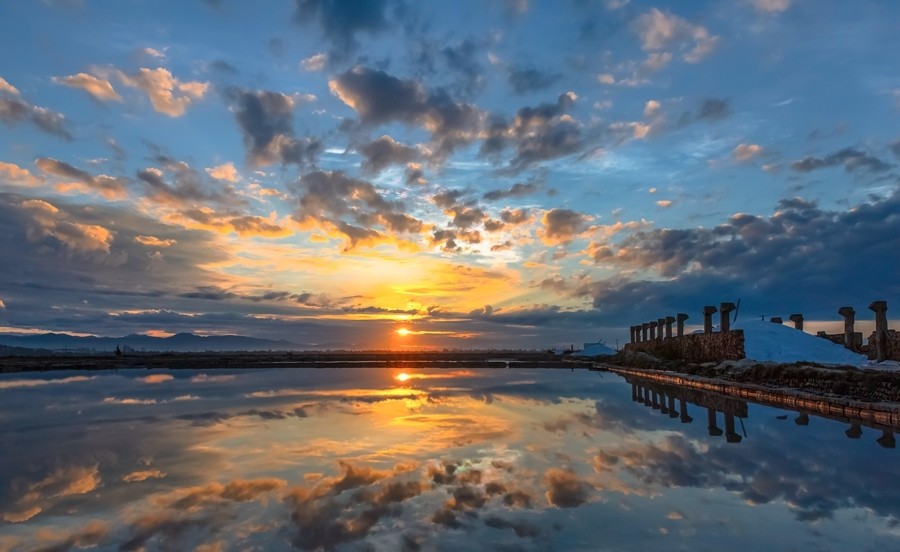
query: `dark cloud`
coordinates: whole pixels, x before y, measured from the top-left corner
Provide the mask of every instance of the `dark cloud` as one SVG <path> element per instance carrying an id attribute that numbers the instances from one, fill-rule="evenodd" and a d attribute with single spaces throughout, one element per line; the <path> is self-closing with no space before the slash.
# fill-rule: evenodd
<path id="1" fill-rule="evenodd" d="M 232 64 L 226 61 L 222 60 L 215 60 L 209 64 L 209 68 L 215 71 L 220 73 L 234 75 L 238 73 L 238 69 Z"/>
<path id="2" fill-rule="evenodd" d="M 334 54 L 345 55 L 358 46 L 357 36 L 362 33 L 374 35 L 388 28 L 387 9 L 393 2 L 389 0 L 296 0 L 296 8 L 294 20 L 302 24 L 313 22 L 318 24 L 325 38 L 331 41 L 334 47 Z"/>
<path id="3" fill-rule="evenodd" d="M 35 160 L 35 164 L 42 172 L 66 179 L 72 179 L 82 184 L 88 189 L 98 192 L 108 199 L 123 199 L 127 194 L 127 182 L 123 179 L 111 177 L 106 175 L 94 176 L 87 172 L 55 159 L 42 157 Z"/>
<path id="4" fill-rule="evenodd" d="M 544 226 L 544 241 L 551 243 L 565 243 L 572 240 L 587 229 L 590 219 L 587 215 L 567 209 L 551 209 L 544 214 L 542 222 Z"/>
<path id="5" fill-rule="evenodd" d="M 33 105 L 17 97 L 8 97 L 0 96 L 0 121 L 11 127 L 16 125 L 24 120 L 30 121 L 43 131 L 71 141 L 73 137 L 66 128 L 66 118 L 61 114 L 43 107 Z"/>
<path id="6" fill-rule="evenodd" d="M 894 155 L 899 159 L 900 159 L 900 139 L 896 140 L 890 144 L 890 148 Z"/>
<path id="7" fill-rule="evenodd" d="M 742 214 L 732 216 L 727 222 L 711 228 L 663 229 L 636 232 L 624 238 L 618 246 L 593 243 L 589 248 L 598 263 L 623 269 L 654 270 L 664 277 L 666 281 L 642 281 L 615 279 L 593 284 L 594 306 L 606 316 L 655 316 L 660 312 L 696 312 L 703 304 L 740 296 L 752 316 L 803 308 L 821 315 L 832 316 L 834 309 L 843 304 L 867 303 L 875 296 L 891 297 L 900 294 L 900 265 L 885 262 L 900 248 L 900 219 L 894 215 L 900 211 L 900 191 L 895 190 L 892 195 L 842 211 L 823 210 L 815 203 L 797 199 L 781 200 L 775 213 L 767 217 Z M 586 294 L 592 287 L 581 285 L 580 290 Z"/>
<path id="8" fill-rule="evenodd" d="M 254 166 L 263 166 L 276 162 L 304 167 L 315 163 L 323 148 L 321 142 L 317 139 L 308 137 L 295 138 L 293 127 L 293 112 L 296 101 L 294 97 L 282 93 L 263 90 L 252 90 L 232 89 L 227 94 L 235 104 L 235 116 L 243 134 L 249 163 Z"/>
<path id="9" fill-rule="evenodd" d="M 483 47 L 468 39 L 455 46 L 446 46 L 440 50 L 440 55 L 449 70 L 460 75 L 461 84 L 457 87 L 460 93 L 466 96 L 471 96 L 480 91 L 485 85 L 482 66 L 477 60 L 483 51 Z"/>
<path id="10" fill-rule="evenodd" d="M 558 73 L 552 73 L 540 70 L 530 66 L 524 66 L 516 65 L 509 68 L 507 75 L 509 83 L 515 93 L 521 95 L 546 89 L 561 79 L 562 75 Z"/>
<path id="11" fill-rule="evenodd" d="M 555 468 L 549 468 L 544 475 L 544 483 L 547 487 L 546 498 L 551 505 L 563 508 L 572 508 L 580 506 L 588 500 L 591 487 L 571 470 Z"/>
<path id="12" fill-rule="evenodd" d="M 389 136 L 385 135 L 358 148 L 364 159 L 360 169 L 367 174 L 377 174 L 390 165 L 405 165 L 417 159 L 419 154 L 417 149 L 398 143 Z"/>
<path id="13" fill-rule="evenodd" d="M 162 168 L 148 167 L 137 172 L 137 179 L 147 186 L 147 197 L 153 201 L 173 207 L 186 208 L 198 203 L 205 204 L 210 202 L 225 205 L 240 205 L 246 202 L 239 197 L 231 186 L 213 185 L 205 176 L 184 162 L 162 157 L 156 159 L 162 163 Z M 208 212 L 194 210 L 193 212 L 208 220 L 211 216 Z M 186 212 L 189 217 L 191 212 Z"/>
<path id="14" fill-rule="evenodd" d="M 494 201 L 508 198 L 523 197 L 534 193 L 539 190 L 541 186 L 537 183 L 533 182 L 521 182 L 515 183 L 509 188 L 505 189 L 493 190 L 485 193 L 482 198 L 489 201 Z"/>
<path id="15" fill-rule="evenodd" d="M 709 98 L 703 101 L 698 111 L 696 118 L 700 120 L 720 120 L 727 117 L 732 113 L 727 99 Z"/>
<path id="16" fill-rule="evenodd" d="M 410 125 L 422 126 L 431 133 L 436 158 L 443 159 L 457 147 L 468 143 L 477 138 L 483 115 L 480 109 L 471 104 L 455 102 L 444 89 L 429 90 L 415 80 L 402 80 L 382 71 L 358 66 L 330 80 L 331 90 L 345 103 L 357 112 L 362 124 L 372 126 L 396 121 Z"/>
<path id="17" fill-rule="evenodd" d="M 846 172 L 866 171 L 872 173 L 881 173 L 890 169 L 894 166 L 872 155 L 854 148 L 849 147 L 829 154 L 821 158 L 809 157 L 793 162 L 790 166 L 792 170 L 800 172 L 810 172 L 815 170 L 837 166 L 843 166 Z M 896 148 L 894 144 L 895 154 L 900 155 L 900 148 Z"/>

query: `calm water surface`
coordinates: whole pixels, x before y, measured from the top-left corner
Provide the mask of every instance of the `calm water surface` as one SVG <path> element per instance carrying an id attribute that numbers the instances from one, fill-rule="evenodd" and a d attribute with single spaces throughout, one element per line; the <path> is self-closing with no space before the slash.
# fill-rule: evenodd
<path id="1" fill-rule="evenodd" d="M 578 370 L 435 370 L 418 372 L 399 382 L 399 370 L 348 368 L 235 371 L 129 371 L 0 376 L 0 551 L 51 550 L 472 550 L 900 550 L 900 453 L 875 442 L 882 432 L 865 428 L 860 439 L 846 438 L 847 424 L 810 416 L 808 426 L 796 423 L 797 414 L 754 405 L 738 418 L 731 438 L 710 435 L 703 399 L 670 416 L 634 400 L 632 386 L 618 376 Z"/>

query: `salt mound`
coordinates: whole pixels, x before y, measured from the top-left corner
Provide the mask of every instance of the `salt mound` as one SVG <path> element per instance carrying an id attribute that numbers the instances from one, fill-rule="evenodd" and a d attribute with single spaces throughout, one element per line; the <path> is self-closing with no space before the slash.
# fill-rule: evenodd
<path id="1" fill-rule="evenodd" d="M 734 324 L 732 329 L 742 329 L 744 333 L 746 358 L 762 362 L 768 361 L 781 363 L 804 362 L 827 364 L 860 366 L 867 363 L 867 357 L 852 352 L 842 346 L 827 340 L 784 325 L 758 320 L 752 320 Z"/>
<path id="2" fill-rule="evenodd" d="M 616 351 L 602 343 L 596 343 L 586 347 L 582 350 L 573 354 L 572 356 L 586 357 L 607 356 L 615 355 Z"/>

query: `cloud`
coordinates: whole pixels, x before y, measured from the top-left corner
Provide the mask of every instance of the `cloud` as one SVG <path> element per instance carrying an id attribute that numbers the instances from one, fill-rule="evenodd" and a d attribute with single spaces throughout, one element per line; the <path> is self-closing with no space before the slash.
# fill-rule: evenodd
<path id="1" fill-rule="evenodd" d="M 66 214 L 51 204 L 42 200 L 26 200 L 20 204 L 23 211 L 29 217 L 29 225 L 27 237 L 29 242 L 51 246 L 57 244 L 63 247 L 68 254 L 75 255 L 108 255 L 114 234 L 106 228 L 98 225 L 73 222 L 66 219 Z"/>
<path id="2" fill-rule="evenodd" d="M 122 481 L 129 483 L 145 481 L 151 479 L 160 479 L 166 477 L 167 473 L 156 469 L 150 470 L 140 470 L 128 473 L 122 476 Z"/>
<path id="3" fill-rule="evenodd" d="M 337 56 L 342 57 L 358 47 L 357 36 L 362 33 L 374 35 L 388 28 L 388 22 L 385 12 L 392 2 L 388 0 L 349 0 L 345 1 L 327 0 L 296 0 L 295 21 L 302 24 L 316 22 L 320 28 L 324 37 L 332 42 Z"/>
<path id="4" fill-rule="evenodd" d="M 790 168 L 795 171 L 802 172 L 809 172 L 820 169 L 843 165 L 846 172 L 859 172 L 880 173 L 891 169 L 893 165 L 867 153 L 851 147 L 846 148 L 829 154 L 822 158 L 810 157 L 791 163 Z"/>
<path id="5" fill-rule="evenodd" d="M 317 53 L 301 61 L 301 67 L 306 71 L 315 72 L 323 70 L 328 60 L 328 55 L 325 53 Z"/>
<path id="6" fill-rule="evenodd" d="M 59 467 L 55 469 L 40 480 L 32 482 L 22 479 L 12 480 L 13 502 L 9 505 L 11 509 L 0 512 L 0 518 L 6 522 L 17 523 L 27 521 L 48 508 L 58 499 L 70 496 L 90 493 L 99 487 L 101 482 L 98 464 L 87 466 L 72 465 Z"/>
<path id="7" fill-rule="evenodd" d="M 79 73 L 74 75 L 63 77 L 53 77 L 53 82 L 84 90 L 94 99 L 102 101 L 122 101 L 121 97 L 115 90 L 111 83 L 107 80 L 85 73 Z"/>
<path id="8" fill-rule="evenodd" d="M 634 27 L 641 40 L 642 48 L 646 51 L 657 51 L 675 47 L 683 51 L 682 60 L 692 63 L 700 61 L 714 50 L 719 40 L 719 36 L 712 36 L 705 27 L 693 24 L 682 18 L 653 8 L 637 17 L 634 23 Z"/>
<path id="9" fill-rule="evenodd" d="M 417 149 L 402 145 L 389 136 L 385 135 L 360 147 L 359 152 L 364 157 L 361 167 L 362 172 L 366 174 L 377 174 L 389 166 L 394 165 L 403 165 L 414 161 L 420 156 Z"/>
<path id="10" fill-rule="evenodd" d="M 12 97 L 6 97 L 0 96 L 0 121 L 11 127 L 24 120 L 28 120 L 43 131 L 71 141 L 73 137 L 66 128 L 66 119 L 64 115 L 42 107 L 33 105 L 16 95 Z"/>
<path id="11" fill-rule="evenodd" d="M 137 74 L 130 75 L 120 71 L 115 72 L 121 82 L 127 86 L 143 90 L 147 95 L 156 111 L 172 117 L 181 117 L 192 103 L 203 98 L 211 85 L 207 82 L 193 81 L 181 81 L 173 76 L 171 72 L 164 68 L 149 69 L 142 67 Z"/>
<path id="12" fill-rule="evenodd" d="M 28 169 L 19 166 L 13 163 L 8 163 L 0 161 L 0 182 L 6 184 L 10 184 L 26 186 L 34 186 L 40 184 L 41 180 L 33 175 Z"/>
<path id="13" fill-rule="evenodd" d="M 547 89 L 563 77 L 560 74 L 543 71 L 534 67 L 516 65 L 509 68 L 507 75 L 508 81 L 515 94 L 521 95 L 542 90 Z"/>
<path id="14" fill-rule="evenodd" d="M 583 481 L 571 470 L 555 468 L 549 468 L 544 474 L 544 483 L 548 489 L 545 495 L 549 504 L 561 508 L 575 508 L 588 501 L 591 487 Z"/>
<path id="15" fill-rule="evenodd" d="M 494 201 L 514 197 L 522 197 L 533 194 L 540 189 L 540 185 L 534 182 L 520 182 L 518 183 L 514 183 L 510 188 L 506 189 L 493 190 L 483 194 L 483 199 L 490 201 Z"/>
<path id="16" fill-rule="evenodd" d="M 12 85 L 2 77 L 0 77 L 0 93 L 5 92 L 14 95 L 19 95 L 19 90 Z"/>
<path id="17" fill-rule="evenodd" d="M 759 156 L 762 152 L 761 146 L 754 144 L 746 144 L 742 143 L 736 146 L 732 152 L 732 157 L 739 162 L 745 162 L 750 160 L 755 157 Z"/>
<path id="18" fill-rule="evenodd" d="M 315 163 L 323 148 L 320 140 L 312 138 L 295 138 L 293 128 L 293 111 L 296 103 L 295 97 L 277 92 L 262 90 L 255 91 L 238 89 L 233 89 L 227 94 L 235 103 L 234 113 L 243 134 L 249 163 L 253 166 L 264 166 L 275 162 L 304 166 Z M 308 101 L 310 97 L 298 97 Z"/>
<path id="19" fill-rule="evenodd" d="M 72 383 L 79 383 L 94 380 L 96 376 L 69 376 L 69 377 L 50 379 L 34 379 L 6 380 L 0 381 L 0 390 L 22 388 L 29 388 L 50 385 L 62 385 Z"/>
<path id="20" fill-rule="evenodd" d="M 227 162 L 217 166 L 205 169 L 206 172 L 212 177 L 218 180 L 222 180 L 230 182 L 237 182 L 240 180 L 240 176 L 236 168 L 232 162 Z"/>
<path id="21" fill-rule="evenodd" d="M 567 209 L 552 209 L 544 213 L 541 221 L 544 227 L 542 235 L 542 239 L 545 244 L 550 245 L 564 244 L 573 240 L 586 230 L 591 218 L 590 216 Z"/>
<path id="22" fill-rule="evenodd" d="M 484 116 L 482 112 L 473 105 L 453 101 L 444 89 L 428 90 L 417 81 L 399 79 L 382 71 L 357 66 L 352 69 L 330 80 L 329 87 L 338 98 L 357 112 L 363 125 L 374 126 L 395 121 L 411 125 L 421 126 L 431 133 L 431 137 L 436 149 L 435 155 L 439 160 L 451 153 L 458 146 L 469 143 L 476 138 Z"/>
<path id="23" fill-rule="evenodd" d="M 126 180 L 106 175 L 94 176 L 67 163 L 51 158 L 40 157 L 35 160 L 35 166 L 44 173 L 52 175 L 60 179 L 70 181 L 61 183 L 56 187 L 60 191 L 67 191 L 72 189 L 80 191 L 96 192 L 105 198 L 111 200 L 123 199 L 128 196 Z"/>
<path id="24" fill-rule="evenodd" d="M 778 13 L 786 11 L 791 6 L 791 0 L 751 0 L 753 7 L 758 11 L 766 13 Z"/>

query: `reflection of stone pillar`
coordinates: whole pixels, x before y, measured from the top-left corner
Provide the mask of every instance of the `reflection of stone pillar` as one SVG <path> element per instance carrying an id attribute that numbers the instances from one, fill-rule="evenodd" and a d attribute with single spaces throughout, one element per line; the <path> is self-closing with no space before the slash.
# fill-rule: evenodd
<path id="1" fill-rule="evenodd" d="M 637 389 L 637 385 L 633 383 L 632 384 L 632 402 L 637 401 L 637 395 L 638 397 Z"/>
<path id="2" fill-rule="evenodd" d="M 713 325 L 712 320 L 712 315 L 717 312 L 718 309 L 714 306 L 703 306 L 704 326 L 704 333 L 708 334 L 712 333 L 712 329 Z"/>
<path id="3" fill-rule="evenodd" d="M 652 321 L 648 323 L 649 327 L 649 340 L 651 341 L 655 341 L 656 339 L 656 331 L 657 323 L 656 321 Z"/>
<path id="4" fill-rule="evenodd" d="M 742 441 L 742 436 L 736 433 L 735 428 L 734 415 L 729 413 L 725 413 L 725 429 L 726 441 L 729 443 L 738 443 Z"/>
<path id="5" fill-rule="evenodd" d="M 730 313 L 735 310 L 736 307 L 734 303 L 728 302 L 722 302 L 719 309 L 720 315 L 720 332 L 726 332 L 730 331 Z"/>
<path id="6" fill-rule="evenodd" d="M 789 319 L 794 323 L 794 327 L 799 330 L 803 331 L 803 325 L 804 319 L 803 314 L 797 313 L 789 315 Z"/>
<path id="7" fill-rule="evenodd" d="M 838 309 L 838 314 L 844 318 L 844 344 L 846 348 L 853 350 L 855 349 L 854 339 L 853 338 L 855 318 L 855 310 L 849 306 L 845 306 Z"/>
<path id="8" fill-rule="evenodd" d="M 645 387 L 644 400 L 644 404 L 649 407 L 652 406 L 652 397 L 651 399 L 652 392 L 650 388 L 649 387 Z"/>
<path id="9" fill-rule="evenodd" d="M 641 341 L 643 342 L 647 341 L 648 336 L 649 324 L 644 322 L 641 326 Z"/>
<path id="10" fill-rule="evenodd" d="M 710 436 L 719 436 L 723 433 L 722 429 L 717 426 L 716 415 L 716 410 L 710 407 L 707 407 L 708 421 L 708 431 Z"/>
<path id="11" fill-rule="evenodd" d="M 660 412 L 663 414 L 668 414 L 669 410 L 668 409 L 668 403 L 666 394 L 664 391 L 660 391 Z"/>
<path id="12" fill-rule="evenodd" d="M 875 312 L 875 359 L 880 362 L 887 358 L 887 345 L 886 341 L 887 335 L 887 301 L 875 301 L 870 304 L 868 308 Z"/>
<path id="13" fill-rule="evenodd" d="M 666 328 L 665 333 L 665 338 L 669 340 L 672 336 L 672 326 L 675 321 L 675 317 L 667 316 L 665 319 Z"/>
<path id="14" fill-rule="evenodd" d="M 676 409 L 676 400 L 674 394 L 670 393 L 668 398 L 669 400 L 669 417 L 672 418 L 678 417 L 679 414 Z"/>
<path id="15" fill-rule="evenodd" d="M 882 430 L 882 436 L 877 439 L 878 444 L 885 448 L 895 448 L 896 444 L 895 437 L 891 429 L 886 428 Z"/>
<path id="16" fill-rule="evenodd" d="M 684 323 L 690 316 L 685 313 L 678 313 L 676 317 L 677 324 L 676 329 L 676 334 L 679 338 L 684 335 Z"/>
<path id="17" fill-rule="evenodd" d="M 849 438 L 854 439 L 858 439 L 861 437 L 862 431 L 860 423 L 856 422 L 852 422 L 849 428 L 845 431 L 845 435 Z"/>
<path id="18" fill-rule="evenodd" d="M 654 389 L 652 395 L 652 407 L 657 410 L 660 408 L 659 399 L 659 394 L 658 390 Z"/>
<path id="19" fill-rule="evenodd" d="M 773 324 L 774 323 L 781 325 L 783 322 L 782 318 L 780 317 L 771 317 L 770 320 Z"/>
<path id="20" fill-rule="evenodd" d="M 807 413 L 801 412 L 794 421 L 797 425 L 807 426 L 809 423 L 809 417 Z"/>
<path id="21" fill-rule="evenodd" d="M 665 318 L 661 318 L 657 320 L 657 341 L 662 341 L 664 336 L 663 335 L 663 331 L 665 324 Z"/>
<path id="22" fill-rule="evenodd" d="M 693 418 L 689 414 L 687 408 L 687 402 L 683 397 L 680 402 L 680 421 L 683 423 L 689 423 L 693 421 Z"/>

